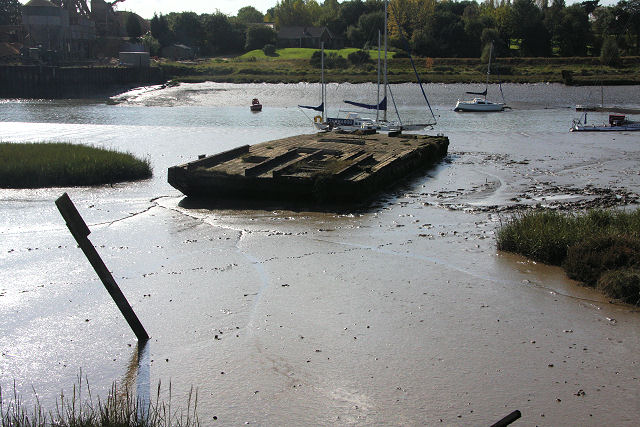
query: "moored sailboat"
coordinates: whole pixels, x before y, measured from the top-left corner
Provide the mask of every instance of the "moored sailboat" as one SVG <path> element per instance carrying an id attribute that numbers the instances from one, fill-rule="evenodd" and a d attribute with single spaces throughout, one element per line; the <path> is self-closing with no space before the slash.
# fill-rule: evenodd
<path id="1" fill-rule="evenodd" d="M 491 71 L 491 62 L 494 44 L 492 40 L 490 47 L 489 59 L 487 69 L 487 74 L 485 88 L 484 92 L 474 92 L 468 91 L 467 94 L 483 96 L 481 97 L 475 97 L 471 100 L 458 100 L 454 109 L 457 112 L 495 112 L 504 111 L 506 104 L 504 103 L 494 102 L 487 100 L 487 95 L 489 82 L 489 78 Z M 502 90 L 500 85 L 500 91 L 502 95 Z"/>
<path id="2" fill-rule="evenodd" d="M 380 32 L 378 44 L 378 65 L 377 100 L 376 104 L 369 104 L 345 100 L 344 102 L 350 105 L 367 110 L 377 110 L 375 119 L 363 116 L 358 112 L 350 110 L 344 111 L 346 117 L 327 117 L 326 112 L 326 94 L 324 78 L 324 48 L 322 44 L 322 58 L 321 65 L 322 69 L 321 80 L 321 103 L 318 107 L 298 105 L 301 108 L 312 109 L 321 112 L 321 115 L 314 117 L 314 126 L 320 130 L 341 130 L 345 131 L 366 130 L 373 130 L 385 132 L 398 132 L 404 130 L 419 130 L 434 126 L 436 122 L 434 115 L 419 77 L 413 60 L 410 55 L 410 59 L 424 98 L 433 118 L 432 122 L 406 124 L 402 122 L 388 82 L 387 71 L 388 3 L 387 0 L 384 3 L 384 60 L 381 68 Z M 390 121 L 387 117 L 387 94 L 391 95 L 398 121 Z M 383 97 L 380 101 L 380 86 L 383 86 Z M 380 80 L 381 69 L 383 70 L 383 84 Z M 408 44 L 401 31 L 402 37 L 408 49 Z"/>

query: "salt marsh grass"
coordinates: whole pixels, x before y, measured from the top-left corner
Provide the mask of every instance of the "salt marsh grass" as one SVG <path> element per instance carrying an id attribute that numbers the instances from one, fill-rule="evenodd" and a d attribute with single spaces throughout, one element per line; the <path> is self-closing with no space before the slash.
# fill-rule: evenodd
<path id="1" fill-rule="evenodd" d="M 131 154 L 89 146 L 66 143 L 0 143 L 0 188 L 35 188 L 65 186 L 85 186 L 107 184 L 148 178 L 153 175 L 149 161 L 136 158 Z"/>
<path id="2" fill-rule="evenodd" d="M 197 413 L 197 392 L 189 391 L 186 408 L 171 408 L 171 385 L 169 385 L 168 401 L 161 400 L 161 385 L 158 383 L 155 400 L 146 401 L 134 396 L 128 389 L 120 390 L 114 383 L 105 400 L 93 396 L 87 380 L 80 375 L 69 396 L 62 392 L 56 400 L 54 409 L 46 410 L 38 399 L 34 405 L 27 407 L 14 387 L 9 396 L 0 386 L 0 427 L 89 427 L 98 426 L 121 427 L 188 427 L 200 425 Z"/>
<path id="3" fill-rule="evenodd" d="M 589 211 L 583 214 L 565 214 L 549 210 L 538 210 L 517 215 L 501 227 L 497 235 L 497 249 L 521 254 L 535 260 L 549 264 L 563 266 L 570 278 L 577 280 L 588 286 L 597 287 L 608 295 L 640 306 L 640 210 L 630 212 L 598 210 Z"/>

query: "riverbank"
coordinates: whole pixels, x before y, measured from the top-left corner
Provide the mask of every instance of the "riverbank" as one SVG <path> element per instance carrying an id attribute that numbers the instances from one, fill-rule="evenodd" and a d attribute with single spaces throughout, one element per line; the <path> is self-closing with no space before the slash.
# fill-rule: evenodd
<path id="1" fill-rule="evenodd" d="M 311 65 L 309 59 L 303 56 L 293 57 L 286 55 L 271 57 L 247 54 L 237 58 L 218 58 L 176 62 L 161 60 L 149 68 L 103 67 L 59 67 L 10 65 L 0 66 L 0 98 L 87 98 L 106 95 L 110 96 L 130 87 L 163 83 L 169 80 L 187 83 L 211 82 L 226 83 L 282 83 L 321 82 L 321 70 Z M 574 86 L 615 85 L 629 85 L 640 84 L 640 57 L 623 57 L 620 67 L 606 67 L 601 65 L 599 58 L 499 58 L 492 67 L 490 83 L 561 83 Z M 487 76 L 487 66 L 478 58 L 416 58 L 414 63 L 422 81 L 432 83 L 485 83 Z M 343 68 L 330 68 L 325 70 L 325 81 L 335 83 L 361 83 L 378 81 L 376 62 L 373 58 L 371 63 L 356 66 L 348 64 Z M 394 58 L 388 60 L 388 81 L 395 84 L 416 81 L 410 58 Z M 309 58 L 314 49 L 306 49 Z M 352 50 L 344 49 L 343 55 Z"/>
<path id="2" fill-rule="evenodd" d="M 625 85 L 640 84 L 640 75 L 637 71 L 640 64 L 640 57 L 624 57 L 620 67 L 603 67 L 598 58 L 585 58 L 499 58 L 492 67 L 491 81 L 507 83 L 529 83 L 552 82 L 578 86 L 607 85 Z M 167 76 L 181 82 L 193 83 L 206 81 L 230 83 L 250 83 L 254 82 L 277 83 L 319 82 L 321 78 L 321 70 L 310 65 L 309 58 L 289 58 L 244 56 L 225 60 L 220 58 L 190 62 L 163 62 L 158 65 Z M 423 82 L 442 83 L 484 83 L 486 79 L 487 65 L 478 58 L 415 58 L 416 68 Z M 351 83 L 376 82 L 377 78 L 377 69 L 374 61 L 365 65 L 326 69 L 324 75 L 326 82 Z M 415 82 L 416 78 L 409 58 L 391 58 L 388 62 L 388 78 L 391 83 Z"/>

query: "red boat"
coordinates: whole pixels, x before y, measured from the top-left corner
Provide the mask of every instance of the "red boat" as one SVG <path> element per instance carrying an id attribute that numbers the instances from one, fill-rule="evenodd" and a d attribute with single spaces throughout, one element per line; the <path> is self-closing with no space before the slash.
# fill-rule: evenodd
<path id="1" fill-rule="evenodd" d="M 254 98 L 250 107 L 251 111 L 256 111 L 254 112 L 260 111 L 262 110 L 262 106 L 258 99 L 256 98 Z"/>

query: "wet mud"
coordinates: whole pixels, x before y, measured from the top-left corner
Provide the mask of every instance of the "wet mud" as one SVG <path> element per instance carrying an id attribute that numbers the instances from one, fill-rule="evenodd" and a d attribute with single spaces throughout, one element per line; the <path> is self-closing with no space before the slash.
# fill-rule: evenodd
<path id="1" fill-rule="evenodd" d="M 31 140 L 55 131 L 65 139 L 103 141 L 138 155 L 148 155 L 156 172 L 150 181 L 110 187 L 36 190 L 0 190 L 0 373 L 3 391 L 14 384 L 29 405 L 37 399 L 50 408 L 63 389 L 68 396 L 81 368 L 96 396 L 108 393 L 113 382 L 147 399 L 154 397 L 158 382 L 172 387 L 172 408 L 185 407 L 191 386 L 198 391 L 198 412 L 201 425 L 489 425 L 517 408 L 523 417 L 513 425 L 636 425 L 640 414 L 640 311 L 567 279 L 562 270 L 495 250 L 495 232 L 515 211 L 545 204 L 569 212 L 578 207 L 635 208 L 640 187 L 640 146 L 634 134 L 580 136 L 568 132 L 571 115 L 551 97 L 559 88 L 549 88 L 551 110 L 531 107 L 484 119 L 485 129 L 478 133 L 477 116 L 458 116 L 441 103 L 441 131 L 450 137 L 450 155 L 435 167 L 413 176 L 361 210 L 316 212 L 298 208 L 192 204 L 166 183 L 165 168 L 200 154 L 223 151 L 251 140 L 259 142 L 304 132 L 304 120 L 292 128 L 272 127 L 272 117 L 234 111 L 239 121 L 257 128 L 218 127 L 230 112 L 204 108 L 228 91 L 215 92 L 197 109 L 109 106 L 57 107 L 60 113 L 75 112 L 62 124 L 48 122 L 52 106 L 11 105 L 14 116 L 36 117 L 30 122 L 3 122 L 1 140 Z M 136 340 L 68 232 L 52 202 L 66 190 L 93 232 L 89 236 L 152 339 L 139 349 Z M 283 94 L 281 85 L 258 94 L 264 104 L 297 100 L 299 86 Z M 86 111 L 113 123 L 87 126 Z M 179 120 L 199 120 L 210 116 L 211 123 L 186 128 Z M 131 114 L 133 107 L 142 125 L 121 125 Z M 283 121 L 292 120 L 290 108 L 272 113 Z M 159 116 L 166 118 L 166 126 L 152 126 Z M 442 88 L 441 96 L 464 87 Z M 161 398 L 170 398 L 164 386 Z"/>

